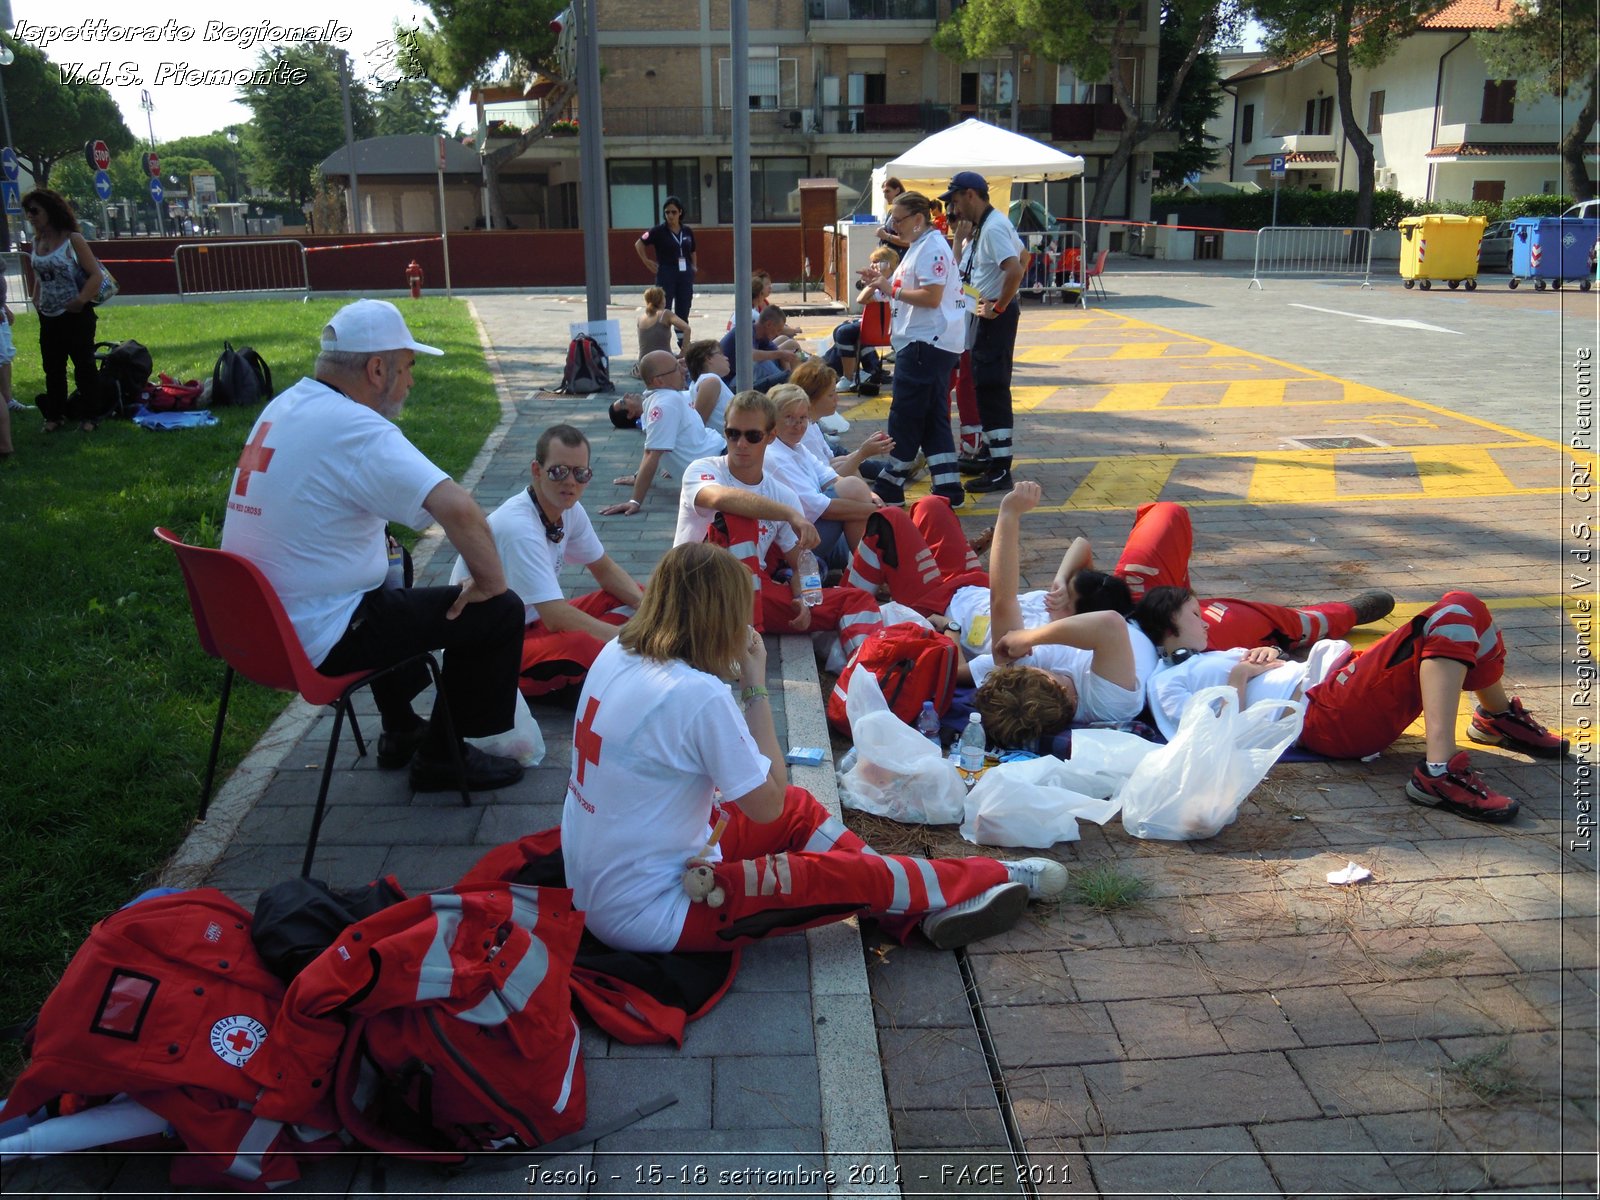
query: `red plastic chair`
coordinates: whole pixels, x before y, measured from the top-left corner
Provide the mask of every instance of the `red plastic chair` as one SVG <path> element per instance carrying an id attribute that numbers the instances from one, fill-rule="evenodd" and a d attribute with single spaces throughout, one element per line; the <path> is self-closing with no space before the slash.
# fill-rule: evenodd
<path id="1" fill-rule="evenodd" d="M 1097 254 L 1093 265 L 1087 273 L 1085 279 L 1085 286 L 1092 286 L 1103 300 L 1106 295 L 1100 278 L 1103 274 L 1109 250 L 1101 249 Z"/>
<path id="2" fill-rule="evenodd" d="M 183 574 L 201 648 L 226 665 L 197 819 L 206 818 L 234 674 L 270 688 L 297 693 L 313 704 L 333 706 L 335 717 L 304 857 L 302 876 L 309 876 L 322 821 L 343 721 L 348 716 L 361 758 L 367 753 L 351 702 L 352 695 L 378 677 L 421 660 L 425 662 L 437 690 L 441 681 L 434 656 L 424 653 L 386 668 L 338 676 L 323 675 L 310 663 L 276 593 L 262 572 L 250 560 L 226 551 L 188 545 L 165 528 L 157 527 L 153 533 L 173 549 Z M 458 746 L 446 703 L 437 707 L 460 771 Z M 462 804 L 470 804 L 470 796 L 463 786 Z"/>

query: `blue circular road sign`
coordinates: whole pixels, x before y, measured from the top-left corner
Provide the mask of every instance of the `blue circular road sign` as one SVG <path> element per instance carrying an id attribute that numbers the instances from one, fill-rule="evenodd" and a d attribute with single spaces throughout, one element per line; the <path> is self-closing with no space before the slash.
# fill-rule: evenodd
<path id="1" fill-rule="evenodd" d="M 100 199 L 107 200 L 111 197 L 113 189 L 108 172 L 102 170 L 96 172 L 94 182 L 95 190 Z"/>

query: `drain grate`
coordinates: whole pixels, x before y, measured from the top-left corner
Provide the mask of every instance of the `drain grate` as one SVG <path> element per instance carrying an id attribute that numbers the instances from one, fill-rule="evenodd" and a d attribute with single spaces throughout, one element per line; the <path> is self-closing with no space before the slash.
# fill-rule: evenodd
<path id="1" fill-rule="evenodd" d="M 1311 437 L 1287 439 L 1287 444 L 1296 448 L 1311 450 L 1334 450 L 1379 447 L 1386 447 L 1388 444 L 1364 435 L 1348 435 L 1332 437 Z"/>

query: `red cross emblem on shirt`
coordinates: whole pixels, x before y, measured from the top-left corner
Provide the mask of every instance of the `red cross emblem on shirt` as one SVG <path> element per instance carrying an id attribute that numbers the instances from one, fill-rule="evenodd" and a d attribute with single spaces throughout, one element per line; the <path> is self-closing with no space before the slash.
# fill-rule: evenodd
<path id="1" fill-rule="evenodd" d="M 932 268 L 935 275 L 942 275 L 945 273 L 945 264 L 943 258 L 937 258 L 933 261 Z"/>
<path id="2" fill-rule="evenodd" d="M 255 1040 L 250 1034 L 241 1029 L 235 1029 L 226 1035 L 225 1039 L 230 1047 L 237 1053 L 244 1054 L 254 1046 Z"/>
<path id="3" fill-rule="evenodd" d="M 576 770 L 576 780 L 579 785 L 583 784 L 587 762 L 592 762 L 597 765 L 600 758 L 603 738 L 594 730 L 594 722 L 599 705 L 598 699 L 590 696 L 581 720 L 576 725 L 573 742 L 577 753 Z"/>
<path id="4" fill-rule="evenodd" d="M 266 435 L 272 426 L 272 422 L 264 422 L 259 426 L 241 454 L 238 464 L 238 473 L 234 493 L 239 496 L 246 496 L 250 474 L 267 470 L 276 451 L 265 446 Z"/>

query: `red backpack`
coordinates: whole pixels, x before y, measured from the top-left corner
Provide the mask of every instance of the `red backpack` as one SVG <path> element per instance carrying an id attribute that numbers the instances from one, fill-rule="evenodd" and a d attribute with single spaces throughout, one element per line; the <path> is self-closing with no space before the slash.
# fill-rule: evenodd
<path id="1" fill-rule="evenodd" d="M 931 701 L 940 715 L 948 710 L 953 696 L 959 651 L 952 639 L 914 621 L 884 626 L 872 632 L 847 662 L 827 700 L 826 713 L 830 725 L 843 734 L 850 734 L 845 702 L 851 676 L 858 669 L 868 670 L 878 681 L 892 712 L 909 724 L 914 723 L 924 702 Z"/>
<path id="2" fill-rule="evenodd" d="M 204 387 L 197 379 L 182 383 L 162 372 L 157 383 L 147 385 L 140 393 L 139 400 L 149 412 L 190 411 L 197 407 Z"/>

